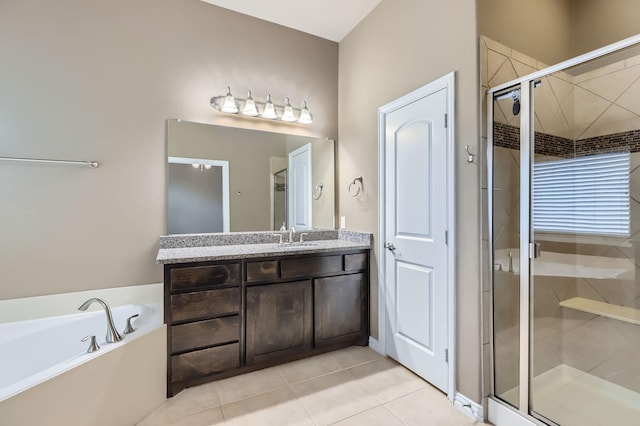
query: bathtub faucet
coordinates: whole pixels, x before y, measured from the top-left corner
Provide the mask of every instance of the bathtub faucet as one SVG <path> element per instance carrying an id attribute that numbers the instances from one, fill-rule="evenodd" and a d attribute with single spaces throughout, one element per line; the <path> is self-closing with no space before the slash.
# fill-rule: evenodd
<path id="1" fill-rule="evenodd" d="M 107 319 L 107 325 L 106 340 L 108 343 L 112 343 L 117 342 L 122 340 L 122 338 L 116 329 L 113 320 L 112 316 L 111 311 L 107 303 L 100 299 L 96 298 L 91 298 L 82 304 L 77 310 L 85 311 L 89 306 L 95 302 L 101 304 L 105 312 Z"/>

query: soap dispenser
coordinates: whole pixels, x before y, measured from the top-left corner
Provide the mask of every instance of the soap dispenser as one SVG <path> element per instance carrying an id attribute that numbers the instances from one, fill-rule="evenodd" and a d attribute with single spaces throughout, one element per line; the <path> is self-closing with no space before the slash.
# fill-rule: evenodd
<path id="1" fill-rule="evenodd" d="M 283 222 L 281 227 L 280 230 L 281 231 L 286 231 L 286 229 L 285 222 Z"/>

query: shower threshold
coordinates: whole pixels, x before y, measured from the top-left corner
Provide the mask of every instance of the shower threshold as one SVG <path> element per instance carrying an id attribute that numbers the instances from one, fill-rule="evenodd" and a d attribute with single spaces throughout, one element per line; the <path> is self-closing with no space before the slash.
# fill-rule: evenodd
<path id="1" fill-rule="evenodd" d="M 561 364 L 539 375 L 533 379 L 533 410 L 563 426 L 637 426 L 640 415 L 640 393 L 638 393 L 567 365 Z M 499 398 L 509 401 L 518 400 L 518 388 L 514 388 L 503 394 Z"/>

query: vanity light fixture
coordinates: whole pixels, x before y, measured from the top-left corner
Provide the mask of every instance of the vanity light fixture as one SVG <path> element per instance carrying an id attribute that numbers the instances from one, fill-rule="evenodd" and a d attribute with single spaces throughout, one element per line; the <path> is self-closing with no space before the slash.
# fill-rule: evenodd
<path id="1" fill-rule="evenodd" d="M 254 100 L 251 95 L 251 91 L 249 91 L 247 95 L 247 99 L 246 99 L 244 107 L 242 111 L 242 114 L 247 116 L 251 116 L 253 117 L 258 116 L 258 113 L 256 105 Z"/>
<path id="2" fill-rule="evenodd" d="M 304 124 L 308 124 L 312 123 L 313 119 L 313 117 L 306 105 L 306 101 L 303 101 L 299 119 L 298 120 L 299 123 Z"/>
<path id="3" fill-rule="evenodd" d="M 232 114 L 239 114 L 250 117 L 256 117 L 265 119 L 276 120 L 293 123 L 310 124 L 313 122 L 313 117 L 307 106 L 306 101 L 303 101 L 300 109 L 292 107 L 289 97 L 285 98 L 284 105 L 278 105 L 273 103 L 270 94 L 267 95 L 265 102 L 254 101 L 250 90 L 246 99 L 238 98 L 234 98 L 228 86 L 226 95 L 213 97 L 210 102 L 212 107 L 219 111 Z"/>
<path id="4" fill-rule="evenodd" d="M 238 108 L 234 98 L 231 93 L 230 91 L 230 87 L 227 87 L 227 93 L 224 97 L 223 103 L 221 107 L 221 111 L 223 112 L 230 113 L 236 113 L 238 112 Z"/>
<path id="5" fill-rule="evenodd" d="M 212 165 L 208 164 L 206 164 L 192 163 L 192 167 L 196 169 L 200 168 L 200 171 L 208 170 L 212 168 Z"/>
<path id="6" fill-rule="evenodd" d="M 267 98 L 263 112 L 261 116 L 266 119 L 276 119 L 277 117 L 274 104 L 271 100 L 271 95 L 269 94 L 268 93 Z"/>
<path id="7" fill-rule="evenodd" d="M 289 98 L 287 97 L 286 96 L 285 101 L 283 113 L 281 119 L 283 121 L 289 122 L 293 122 L 297 120 L 295 116 L 293 111 L 293 107 L 290 104 Z"/>

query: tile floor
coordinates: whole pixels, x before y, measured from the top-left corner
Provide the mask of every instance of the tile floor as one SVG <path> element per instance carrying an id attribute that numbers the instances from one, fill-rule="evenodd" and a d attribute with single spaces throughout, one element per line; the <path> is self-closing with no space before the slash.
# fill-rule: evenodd
<path id="1" fill-rule="evenodd" d="M 400 365 L 366 347 L 351 347 L 345 349 L 187 389 L 165 402 L 137 424 L 141 426 L 179 425 L 184 426 L 227 425 L 287 426 L 292 425 L 379 425 L 462 426 L 479 424 L 451 404 L 445 395 Z"/>

